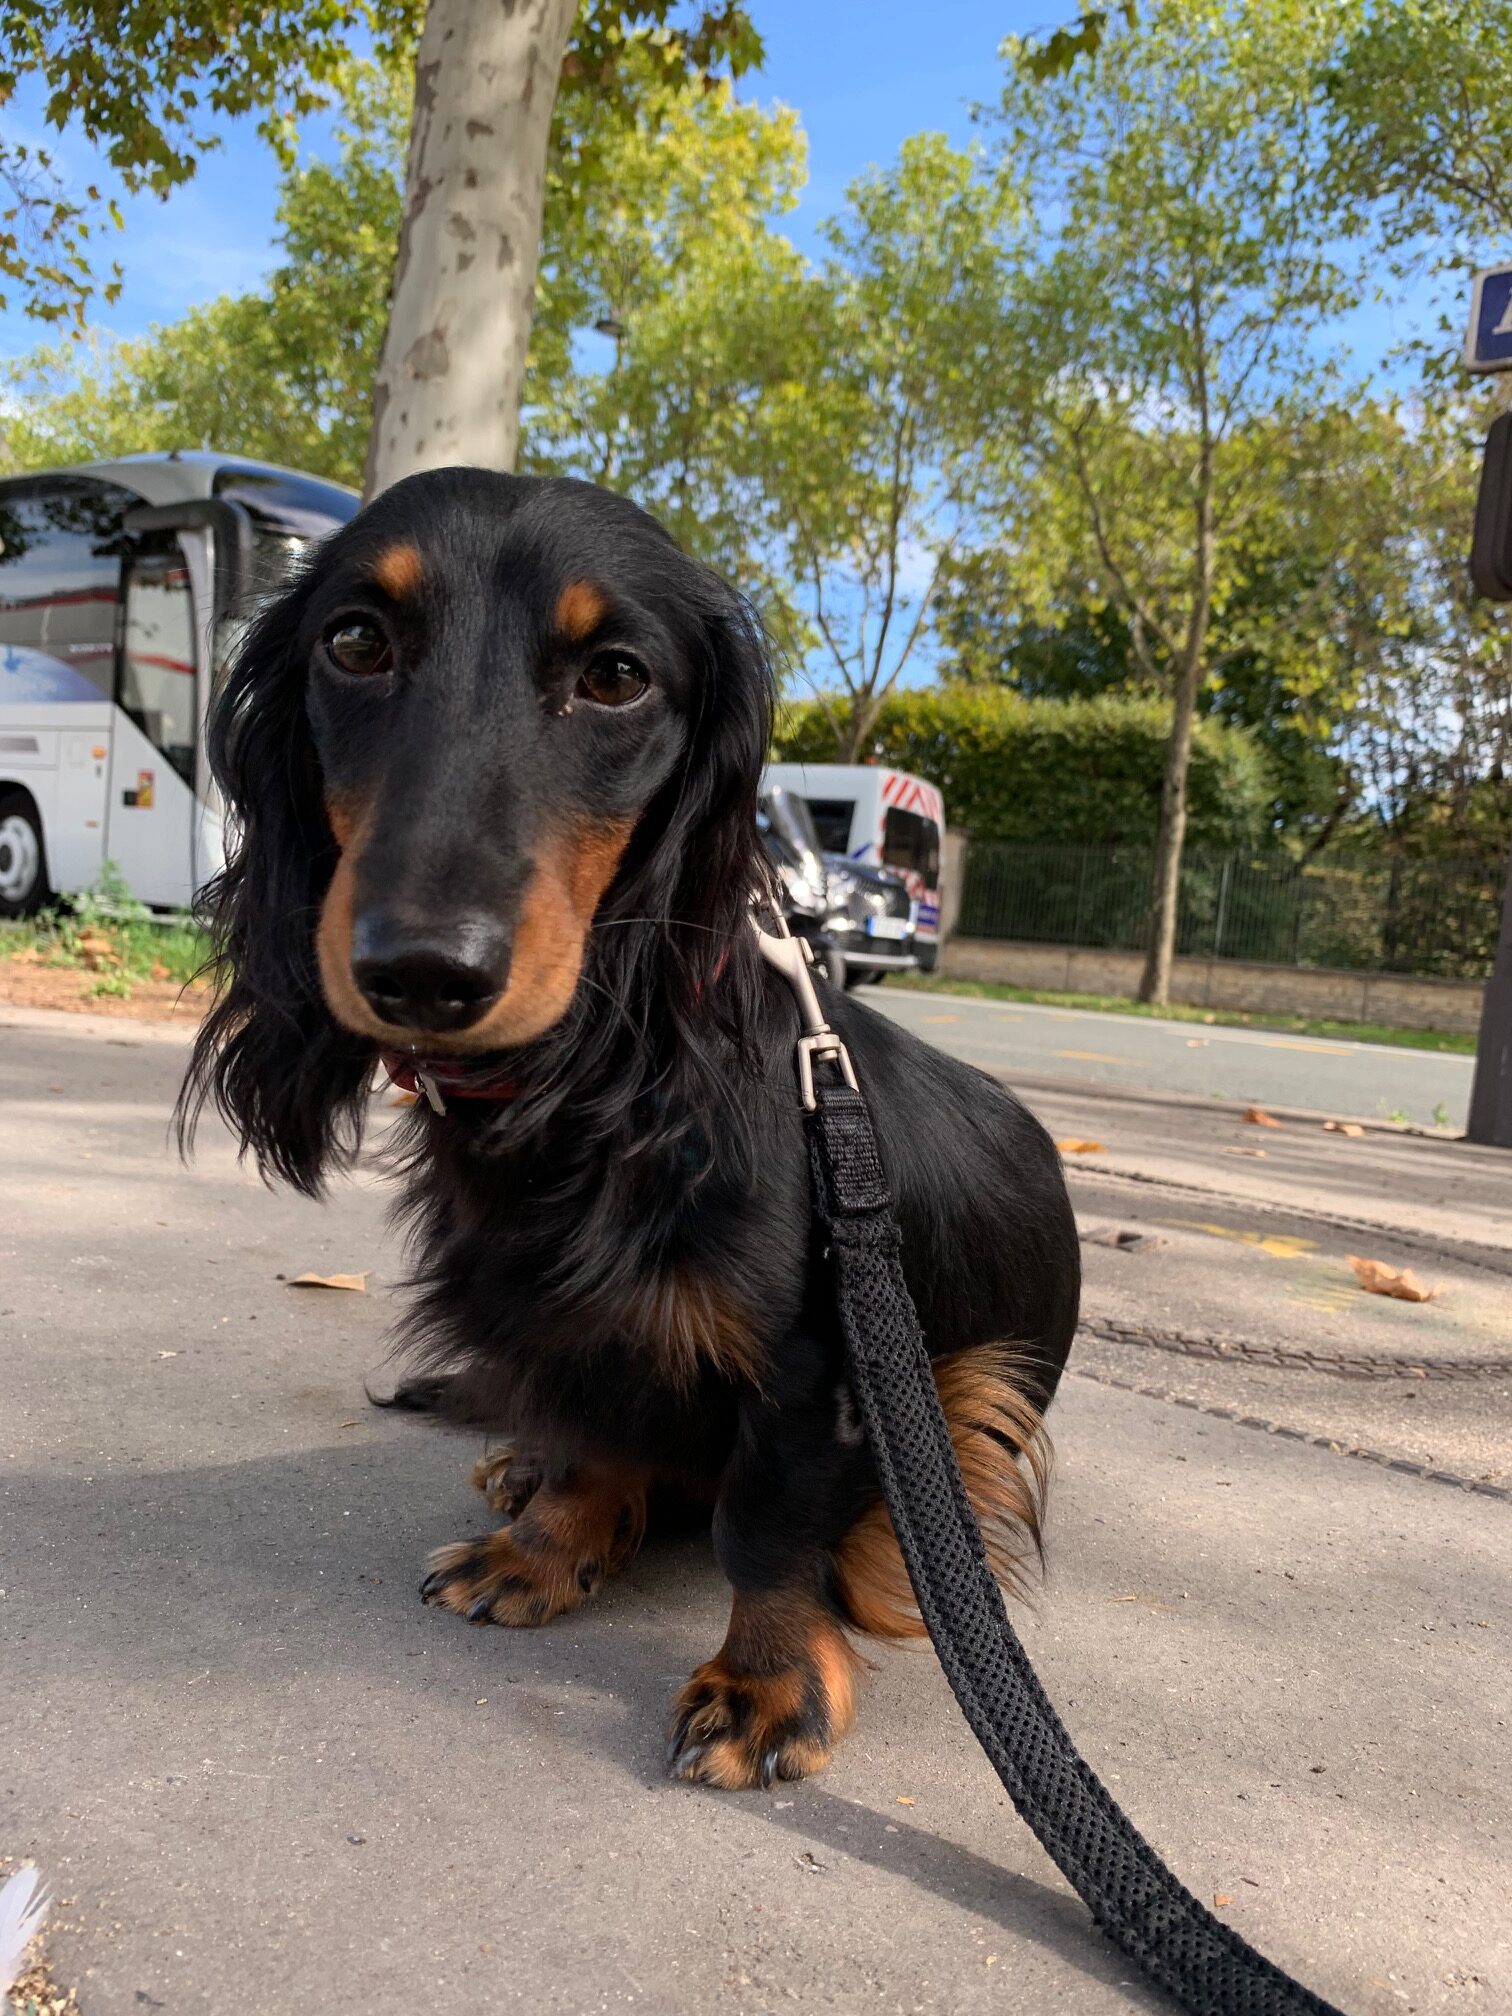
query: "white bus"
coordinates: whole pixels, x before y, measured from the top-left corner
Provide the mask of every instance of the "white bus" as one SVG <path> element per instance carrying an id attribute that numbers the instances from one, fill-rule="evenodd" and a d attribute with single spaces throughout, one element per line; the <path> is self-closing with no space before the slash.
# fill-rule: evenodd
<path id="1" fill-rule="evenodd" d="M 938 962 L 943 850 L 946 828 L 940 790 L 923 778 L 879 765 L 776 763 L 768 766 L 767 778 L 801 795 L 808 803 L 825 851 L 869 865 L 888 867 L 901 875 L 918 906 L 916 948 L 919 966 L 932 971 Z"/>
<path id="2" fill-rule="evenodd" d="M 185 908 L 222 861 L 222 821 L 206 762 L 203 729 L 210 690 L 238 623 L 259 591 L 279 578 L 294 554 L 355 515 L 357 494 L 309 476 L 213 454 L 175 451 L 0 480 L 0 916 L 26 915 L 53 896 L 87 889 L 110 859 L 136 898 L 157 909 Z"/>

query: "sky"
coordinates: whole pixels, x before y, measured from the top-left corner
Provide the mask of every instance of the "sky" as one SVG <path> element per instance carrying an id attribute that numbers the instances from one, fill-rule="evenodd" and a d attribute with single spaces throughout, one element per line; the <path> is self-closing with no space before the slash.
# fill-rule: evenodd
<path id="1" fill-rule="evenodd" d="M 818 221 L 838 207 L 848 181 L 871 163 L 886 162 L 911 131 L 942 129 L 958 143 L 970 138 L 969 102 L 993 95 L 999 42 L 1008 32 L 1026 32 L 1059 15 L 1055 0 L 929 0 L 922 34 L 919 0 L 753 0 L 752 12 L 768 44 L 764 73 L 742 80 L 742 96 L 787 102 L 800 112 L 809 137 L 811 180 L 800 210 L 786 222 L 790 235 L 807 250 Z M 218 294 L 254 288 L 272 264 L 277 172 L 271 153 L 246 121 L 222 127 L 223 150 L 204 157 L 195 179 L 164 202 L 145 197 L 126 202 L 126 230 L 99 243 L 126 268 L 123 298 L 94 319 L 118 335 L 134 335 Z M 51 147 L 75 187 L 98 178 L 100 166 L 77 136 L 50 137 L 38 119 L 36 95 L 22 92 L 7 110 L 7 130 Z M 44 332 L 13 309 L 0 317 L 0 355 L 31 350 Z M 301 140 L 311 154 L 334 153 L 329 123 L 318 119 L 307 124 Z"/>
<path id="2" fill-rule="evenodd" d="M 890 161 L 908 134 L 938 130 L 959 146 L 973 139 L 972 104 L 995 98 L 1001 71 L 997 50 L 1005 35 L 1031 33 L 1074 16 L 1074 0 L 909 0 L 749 0 L 768 53 L 762 70 L 740 80 L 741 97 L 795 107 L 808 137 L 810 177 L 801 204 L 781 225 L 803 251 L 818 252 L 817 228 L 841 206 L 848 183 L 870 166 Z M 251 120 L 221 125 L 221 148 L 204 156 L 195 178 L 164 201 L 145 196 L 124 200 L 125 230 L 97 241 L 102 258 L 117 258 L 126 271 L 122 298 L 94 314 L 95 327 L 118 336 L 134 336 L 220 294 L 255 289 L 279 258 L 274 242 L 279 167 Z M 1402 310 L 1365 303 L 1331 333 L 1348 343 L 1361 376 L 1405 380 L 1411 373 L 1382 366 L 1392 350 L 1431 319 L 1425 299 Z M 41 123 L 38 97 L 23 86 L 6 110 L 7 133 L 49 147 L 68 182 L 78 188 L 103 179 L 99 161 L 77 134 L 51 135 Z M 21 355 L 54 338 L 14 309 L 0 315 L 0 359 Z M 336 150 L 330 119 L 314 118 L 300 132 L 304 154 L 332 158 Z M 936 652 L 928 639 L 911 662 L 904 684 L 928 679 Z M 905 555 L 905 589 L 917 589 L 912 555 Z"/>
<path id="3" fill-rule="evenodd" d="M 957 145 L 973 138 L 970 104 L 993 97 L 1000 68 L 996 51 L 1005 34 L 1030 32 L 1073 15 L 1071 0 L 930 0 L 921 8 L 918 0 L 752 0 L 752 12 L 767 43 L 764 71 L 741 81 L 742 96 L 785 102 L 799 111 L 810 143 L 810 179 L 801 206 L 783 225 L 803 250 L 815 249 L 815 227 L 840 206 L 847 183 L 871 164 L 889 161 L 908 133 L 941 129 Z M 128 337 L 221 293 L 253 289 L 277 260 L 273 240 L 278 177 L 275 161 L 250 120 L 221 127 L 222 148 L 205 156 L 194 179 L 165 201 L 145 196 L 125 201 L 126 230 L 96 240 L 102 258 L 118 258 L 126 271 L 123 297 L 94 316 L 99 328 Z M 7 133 L 48 146 L 75 188 L 100 179 L 100 163 L 76 134 L 48 134 L 39 118 L 37 94 L 23 87 L 6 111 Z M 1368 369 L 1422 322 L 1422 312 L 1365 305 L 1342 330 Z M 0 316 L 0 356 L 16 356 L 47 340 L 47 332 L 13 308 Z M 309 154 L 334 154 L 330 121 L 318 118 L 306 123 L 301 142 Z"/>

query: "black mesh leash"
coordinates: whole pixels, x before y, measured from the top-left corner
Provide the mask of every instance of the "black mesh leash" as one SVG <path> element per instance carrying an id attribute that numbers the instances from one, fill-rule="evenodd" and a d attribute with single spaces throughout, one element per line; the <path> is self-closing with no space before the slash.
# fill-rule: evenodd
<path id="1" fill-rule="evenodd" d="M 901 1239 L 868 1110 L 837 1038 L 811 1035 L 803 1078 L 815 1206 L 828 1234 L 850 1373 L 899 1545 L 923 1620 L 956 1700 L 1020 1814 L 1106 1934 L 1192 2016 L 1339 2016 L 1332 2006 L 1282 1972 L 1206 1909 L 1166 1867 L 1083 1760 L 1040 1684 L 1008 1617 L 961 1477 L 901 1262 Z M 844 1085 L 813 1084 L 815 1056 L 841 1064 Z"/>

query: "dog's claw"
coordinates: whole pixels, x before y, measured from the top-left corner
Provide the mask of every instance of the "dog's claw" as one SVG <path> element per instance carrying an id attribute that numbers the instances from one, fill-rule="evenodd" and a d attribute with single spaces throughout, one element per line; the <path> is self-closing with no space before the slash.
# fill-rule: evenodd
<path id="1" fill-rule="evenodd" d="M 444 1579 L 443 1571 L 433 1571 L 426 1575 L 419 1586 L 419 1593 L 422 1601 L 428 1603 L 440 1587 Z"/>
<path id="2" fill-rule="evenodd" d="M 760 1770 L 760 1781 L 763 1789 L 771 1789 L 777 1776 L 779 1756 L 778 1750 L 775 1746 L 768 1749 L 763 1755 Z"/>
<path id="3" fill-rule="evenodd" d="M 702 1744 L 696 1744 L 686 1749 L 675 1748 L 669 1765 L 672 1775 L 686 1779 L 695 1768 L 703 1754 L 706 1746 Z"/>
<path id="4" fill-rule="evenodd" d="M 469 1621 L 473 1623 L 484 1622 L 488 1617 L 493 1607 L 493 1599 L 491 1595 L 485 1594 L 478 1597 L 469 1608 L 466 1614 Z"/>

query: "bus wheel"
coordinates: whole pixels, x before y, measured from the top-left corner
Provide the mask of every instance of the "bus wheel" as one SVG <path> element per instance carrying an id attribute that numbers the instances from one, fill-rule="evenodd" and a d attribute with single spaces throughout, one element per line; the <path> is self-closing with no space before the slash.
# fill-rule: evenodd
<path id="1" fill-rule="evenodd" d="M 848 987 L 847 964 L 844 953 L 832 944 L 821 948 L 814 959 L 815 970 L 825 978 L 831 987 L 838 992 Z"/>
<path id="2" fill-rule="evenodd" d="M 48 892 L 43 846 L 38 817 L 29 797 L 22 792 L 0 794 L 0 917 L 17 918 L 33 914 L 47 898 Z"/>

